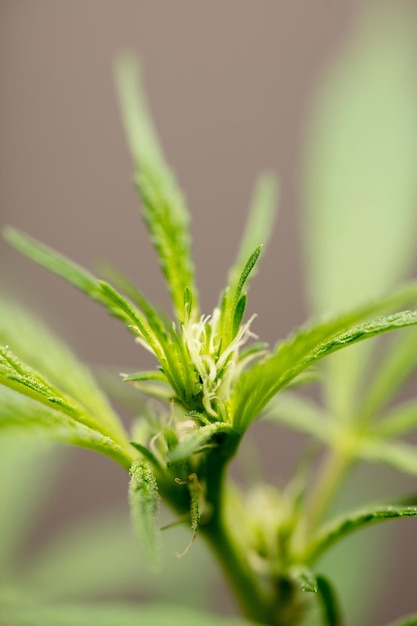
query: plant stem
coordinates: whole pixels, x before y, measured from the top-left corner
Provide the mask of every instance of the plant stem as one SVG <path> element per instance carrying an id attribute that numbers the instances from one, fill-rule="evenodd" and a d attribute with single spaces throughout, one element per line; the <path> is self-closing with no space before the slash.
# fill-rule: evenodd
<path id="1" fill-rule="evenodd" d="M 319 475 L 314 488 L 311 500 L 311 507 L 308 526 L 310 530 L 314 529 L 324 516 L 339 485 L 342 479 L 348 470 L 352 460 L 352 455 L 346 447 L 338 447 L 330 449 L 323 460 L 322 464 L 319 471 Z"/>
<path id="2" fill-rule="evenodd" d="M 248 561 L 247 556 L 242 548 L 235 539 L 236 531 L 230 528 L 225 512 L 225 481 L 228 462 L 233 455 L 241 438 L 232 439 L 229 435 L 228 440 L 222 448 L 225 452 L 223 458 L 219 459 L 218 453 L 207 457 L 207 474 L 208 480 L 206 498 L 212 509 L 212 514 L 209 520 L 201 527 L 201 531 L 208 542 L 229 582 L 234 593 L 244 613 L 248 618 L 270 626 L 284 626 L 284 622 L 278 617 L 281 612 L 272 585 L 270 590 L 264 587 Z"/>
<path id="3" fill-rule="evenodd" d="M 217 521 L 216 525 L 212 523 L 206 526 L 202 530 L 224 573 L 245 615 L 249 618 L 264 624 L 276 624 L 271 615 L 271 602 L 264 592 L 249 565 L 243 552 L 232 538 L 224 522 Z"/>

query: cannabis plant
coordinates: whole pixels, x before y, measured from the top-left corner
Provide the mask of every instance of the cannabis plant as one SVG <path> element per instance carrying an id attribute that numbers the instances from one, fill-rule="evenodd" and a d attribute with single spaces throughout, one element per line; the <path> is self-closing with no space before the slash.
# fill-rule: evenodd
<path id="1" fill-rule="evenodd" d="M 319 559 L 335 544 L 358 529 L 390 519 L 417 516 L 417 501 L 414 497 L 367 504 L 329 519 L 326 511 L 347 470 L 359 460 L 383 462 L 409 473 L 417 474 L 417 451 L 397 438 L 416 426 L 416 400 L 390 409 L 391 399 L 416 367 L 415 332 L 402 331 L 377 365 L 371 349 L 351 350 L 346 360 L 331 355 L 384 334 L 417 325 L 417 284 L 393 285 L 406 269 L 402 266 L 365 299 L 352 294 L 345 303 L 346 276 L 337 276 L 333 291 L 324 287 L 314 291 L 316 318 L 272 347 L 258 340 L 262 321 L 246 315 L 247 293 L 271 231 L 277 196 L 274 178 L 263 176 L 257 187 L 242 243 L 216 307 L 209 313 L 201 310 L 192 259 L 188 209 L 174 177 L 167 166 L 148 113 L 134 61 L 128 57 L 118 64 L 117 81 L 122 114 L 135 167 L 135 183 L 141 202 L 143 215 L 173 302 L 171 314 L 157 309 L 127 277 L 111 269 L 103 280 L 53 250 L 9 226 L 3 233 L 8 242 L 29 258 L 58 275 L 104 307 L 128 329 L 136 343 L 154 356 L 155 369 L 121 374 L 124 382 L 149 400 L 128 432 L 87 369 L 46 330 L 36 330 L 38 349 L 12 328 L 19 315 L 11 312 L 1 329 L 0 374 L 0 427 L 46 433 L 51 438 L 107 455 L 126 470 L 132 521 L 142 547 L 143 557 L 153 569 L 161 568 L 159 503 L 170 508 L 172 524 L 181 523 L 189 528 L 188 544 L 177 546 L 178 556 L 186 560 L 197 542 L 206 542 L 223 570 L 244 615 L 252 623 L 286 626 L 317 623 L 333 626 L 343 623 L 332 582 L 322 572 Z M 252 424 L 261 418 L 284 424 L 308 434 L 316 443 L 303 457 L 292 479 L 284 490 L 268 483 L 246 491 L 230 477 L 230 464 Z M 64 611 L 53 605 L 49 617 L 55 624 L 102 623 L 134 624 L 212 623 L 209 615 L 158 607 L 97 614 L 66 606 Z M 10 624 L 41 624 L 35 608 L 5 597 Z M 327 394 L 320 405 L 293 390 L 317 378 Z M 216 624 L 241 624 L 249 622 L 216 617 Z M 317 456 L 325 449 L 322 468 L 315 472 Z M 313 250 L 313 263 L 320 264 L 321 249 Z M 330 212 L 320 226 L 331 230 Z M 317 368 L 329 356 L 329 368 Z M 321 613 L 312 619 L 312 606 Z M 402 624 L 417 623 L 411 618 Z"/>

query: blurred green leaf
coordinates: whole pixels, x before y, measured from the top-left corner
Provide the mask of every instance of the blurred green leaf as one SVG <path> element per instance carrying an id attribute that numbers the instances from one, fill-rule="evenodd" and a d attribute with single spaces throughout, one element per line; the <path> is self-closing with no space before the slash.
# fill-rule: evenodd
<path id="1" fill-rule="evenodd" d="M 62 412 L 59 405 L 48 406 L 6 387 L 2 387 L 0 395 L 0 432 L 5 430 L 9 432 L 21 431 L 48 437 L 53 440 L 88 448 L 109 456 L 127 468 L 131 465 L 132 457 L 128 452 L 128 446 L 122 447 L 109 437 L 91 428 Z"/>
<path id="2" fill-rule="evenodd" d="M 389 438 L 403 435 L 408 433 L 417 427 L 417 400 L 413 399 L 394 408 L 386 415 L 382 417 L 380 421 L 373 425 L 372 432 L 379 437 Z"/>
<path id="3" fill-rule="evenodd" d="M 9 581 L 16 576 L 16 570 L 22 563 L 28 537 L 41 514 L 50 489 L 56 478 L 58 456 L 51 454 L 51 442 L 35 436 L 31 433 L 11 434 L 7 435 L 2 431 L 0 440 L 0 579 Z"/>
<path id="4" fill-rule="evenodd" d="M 357 305 L 372 297 L 378 297 L 391 288 L 409 271 L 415 250 L 417 184 L 415 174 L 417 163 L 417 122 L 416 37 L 412 26 L 414 19 L 407 11 L 375 3 L 366 19 L 360 21 L 358 32 L 331 69 L 317 96 L 312 116 L 306 153 L 304 203 L 306 211 L 304 223 L 306 258 L 306 285 L 310 302 L 315 312 L 334 311 Z M 328 364 L 326 386 L 331 409 L 334 414 L 349 415 L 354 413 L 371 346 L 365 346 L 334 357 Z"/>
<path id="5" fill-rule="evenodd" d="M 417 624 L 417 614 L 413 614 L 415 615 L 411 615 L 404 617 L 397 621 L 391 623 L 387 626 L 416 626 Z"/>
<path id="6" fill-rule="evenodd" d="M 118 419 L 88 368 L 76 358 L 69 348 L 39 321 L 33 313 L 26 312 L 23 307 L 5 297 L 0 300 L 0 343 L 5 344 L 21 359 L 30 365 L 34 370 L 38 371 L 67 395 L 73 398 L 95 417 L 121 430 Z"/>
<path id="7" fill-rule="evenodd" d="M 106 512 L 104 515 L 80 522 L 68 529 L 63 529 L 54 537 L 27 563 L 21 580 L 31 589 L 36 589 L 37 594 L 48 599 L 82 600 L 97 596 L 116 595 L 121 592 L 127 593 L 138 590 L 143 584 L 140 567 L 140 553 L 138 549 L 126 515 L 118 514 L 110 514 Z"/>
<path id="8" fill-rule="evenodd" d="M 361 442 L 357 452 L 358 457 L 365 461 L 372 462 L 382 463 L 392 467 L 400 471 L 414 475 L 417 475 L 417 447 L 400 441 L 387 442 L 379 439 L 364 438 Z"/>
<path id="9" fill-rule="evenodd" d="M 323 414 L 323 411 L 310 400 L 290 392 L 285 391 L 272 400 L 267 406 L 265 410 L 262 414 L 262 419 L 285 425 L 295 430 L 310 435 L 324 443 L 328 443 L 333 439 L 332 432 L 334 429 L 334 424 L 328 417 Z"/>
<path id="10" fill-rule="evenodd" d="M 112 604 L 92 605 L 60 605 L 47 607 L 36 605 L 30 605 L 14 608 L 8 612 L 8 626 L 78 626 L 82 625 L 101 626 L 137 626 L 141 624 L 148 626 L 197 626 L 213 626 L 213 622 L 218 626 L 249 626 L 249 621 L 237 618 L 229 618 L 206 613 L 176 605 L 160 605 L 137 607 Z M 254 622 L 250 623 L 255 626 Z"/>
<path id="11" fill-rule="evenodd" d="M 272 232 L 279 198 L 277 180 L 271 175 L 262 175 L 258 180 L 255 187 L 248 217 L 236 261 L 229 273 L 229 285 L 236 285 L 240 275 L 245 264 L 251 253 L 261 245 L 265 246 L 268 242 Z M 255 276 L 256 268 L 252 273 L 252 278 Z"/>

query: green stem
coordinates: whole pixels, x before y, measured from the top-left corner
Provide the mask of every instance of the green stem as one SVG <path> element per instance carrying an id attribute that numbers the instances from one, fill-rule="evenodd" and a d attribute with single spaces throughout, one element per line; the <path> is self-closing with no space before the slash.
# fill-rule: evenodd
<path id="1" fill-rule="evenodd" d="M 323 460 L 313 492 L 311 500 L 311 507 L 308 526 L 310 530 L 313 530 L 323 518 L 339 486 L 341 481 L 347 472 L 352 462 L 352 455 L 346 447 L 331 448 Z"/>
<path id="2" fill-rule="evenodd" d="M 257 574 L 252 568 L 242 547 L 235 538 L 237 532 L 229 526 L 225 511 L 225 499 L 227 495 L 225 488 L 226 472 L 229 460 L 233 456 L 241 437 L 227 435 L 222 446 L 224 453 L 220 460 L 218 453 L 207 456 L 207 474 L 208 480 L 206 498 L 212 509 L 212 516 L 200 529 L 216 557 L 246 617 L 257 622 L 271 626 L 283 626 L 289 622 L 280 617 L 286 611 L 288 598 L 277 598 L 270 580 L 270 588 L 262 583 Z"/>
<path id="3" fill-rule="evenodd" d="M 219 459 L 218 454 L 209 456 L 207 460 L 207 474 L 208 480 L 206 498 L 212 509 L 212 514 L 208 522 L 201 527 L 201 531 L 209 544 L 229 582 L 238 601 L 245 615 L 249 618 L 254 619 L 261 623 L 268 624 L 275 624 L 271 619 L 270 601 L 261 587 L 257 578 L 249 564 L 243 550 L 233 538 L 233 534 L 229 530 L 224 510 L 225 490 L 225 480 L 227 463 L 238 444 L 238 440 L 234 441 L 229 440 L 230 445 L 224 447 L 226 451 L 223 459 Z"/>

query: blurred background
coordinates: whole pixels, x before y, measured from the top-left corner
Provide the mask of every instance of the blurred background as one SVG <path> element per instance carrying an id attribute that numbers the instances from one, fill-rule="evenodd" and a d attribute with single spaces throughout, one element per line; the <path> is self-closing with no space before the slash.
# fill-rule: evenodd
<path id="1" fill-rule="evenodd" d="M 249 299 L 249 310 L 258 314 L 253 330 L 272 344 L 306 319 L 310 311 L 304 287 L 303 227 L 306 223 L 305 182 L 313 113 L 323 81 L 348 43 L 353 41 L 372 2 L 316 0 L 303 1 L 231 0 L 224 2 L 140 0 L 73 0 L 69 2 L 0 0 L 0 223 L 14 225 L 92 269 L 107 258 L 133 278 L 154 303 L 168 304 L 163 282 L 139 212 L 132 181 L 132 166 L 121 126 L 113 83 L 113 66 L 118 54 L 127 50 L 138 56 L 142 65 L 148 97 L 166 154 L 180 181 L 191 209 L 195 259 L 203 309 L 207 314 L 214 307 L 238 245 L 256 176 L 266 169 L 279 175 L 281 190 L 279 219 Z M 5 289 L 17 294 L 70 342 L 77 355 L 90 364 L 114 366 L 122 370 L 147 368 L 150 359 L 106 313 L 58 279 L 34 265 L 0 242 L 1 279 Z M 126 509 L 126 475 L 107 459 L 79 450 L 73 452 L 33 542 L 40 542 L 63 525 L 111 506 Z M 379 600 L 377 624 L 415 609 L 415 573 L 395 575 L 407 558 L 406 539 L 392 556 L 392 573 Z M 292 466 L 298 437 L 283 430 L 280 441 L 271 441 L 270 431 L 260 425 L 258 435 L 271 479 L 282 481 Z M 412 0 L 390 4 L 416 28 L 417 22 Z M 407 540 L 415 542 L 416 526 L 413 522 Z M 372 10 L 381 9 L 389 3 L 375 2 Z"/>

